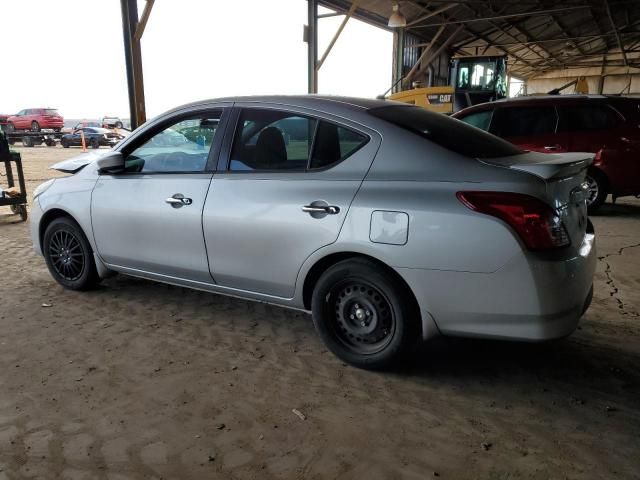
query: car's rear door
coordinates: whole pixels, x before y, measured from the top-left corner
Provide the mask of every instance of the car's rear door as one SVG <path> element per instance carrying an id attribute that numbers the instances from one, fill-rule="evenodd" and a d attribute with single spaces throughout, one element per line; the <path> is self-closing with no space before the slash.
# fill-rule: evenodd
<path id="1" fill-rule="evenodd" d="M 381 143 L 378 134 L 351 122 L 299 108 L 267 105 L 236 104 L 234 123 L 236 127 L 225 140 L 219 171 L 215 173 L 203 212 L 203 226 L 211 272 L 216 284 L 231 289 L 254 292 L 287 298 L 293 297 L 297 275 L 304 261 L 316 250 L 336 240 L 353 199 Z"/>
<path id="2" fill-rule="evenodd" d="M 226 111 L 223 107 L 179 114 L 165 120 L 144 134 L 125 144 L 121 150 L 125 158 L 126 172 L 117 174 L 100 176 L 92 194 L 92 225 L 98 252 L 102 259 L 117 270 L 138 274 L 149 273 L 168 280 L 176 279 L 212 284 L 202 230 L 202 211 L 209 187 L 223 132 Z M 153 141 L 159 136 L 165 135 L 169 130 L 174 141 L 170 143 Z"/>
<path id="3" fill-rule="evenodd" d="M 492 118 L 490 132 L 507 140 L 526 150 L 548 153 L 558 153 L 567 152 L 569 148 L 567 133 L 557 132 L 558 117 L 555 107 L 549 103 L 542 105 L 538 104 L 530 105 L 519 105 L 515 101 L 516 105 L 505 105 L 496 109 Z"/>

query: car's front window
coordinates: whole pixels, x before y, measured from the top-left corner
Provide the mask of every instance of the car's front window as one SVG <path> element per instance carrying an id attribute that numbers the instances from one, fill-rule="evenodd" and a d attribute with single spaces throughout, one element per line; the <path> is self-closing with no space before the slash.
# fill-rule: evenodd
<path id="1" fill-rule="evenodd" d="M 184 119 L 157 132 L 145 142 L 126 156 L 125 161 L 125 171 L 132 173 L 159 173 L 182 172 L 201 172 L 205 170 L 211 146 L 217 133 L 221 112 L 217 111 Z"/>

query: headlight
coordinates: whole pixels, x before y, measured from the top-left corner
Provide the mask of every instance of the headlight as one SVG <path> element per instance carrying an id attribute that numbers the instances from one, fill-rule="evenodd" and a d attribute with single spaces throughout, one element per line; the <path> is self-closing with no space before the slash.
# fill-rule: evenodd
<path id="1" fill-rule="evenodd" d="M 43 193 L 52 186 L 55 180 L 56 179 L 51 179 L 37 186 L 33 193 L 33 198 L 34 200 L 40 195 Z"/>

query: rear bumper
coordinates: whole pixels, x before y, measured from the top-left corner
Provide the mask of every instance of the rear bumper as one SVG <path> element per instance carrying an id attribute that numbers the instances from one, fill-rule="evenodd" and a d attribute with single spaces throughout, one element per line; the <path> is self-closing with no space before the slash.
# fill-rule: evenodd
<path id="1" fill-rule="evenodd" d="M 424 316 L 427 312 L 434 320 L 439 332 L 444 335 L 508 339 L 530 341 L 543 341 L 567 336 L 575 330 L 581 317 L 591 302 L 593 277 L 596 266 L 596 249 L 594 234 L 588 234 L 577 252 L 568 258 L 558 259 L 543 258 L 524 252 L 493 273 L 473 273 L 399 268 L 399 272 L 407 282 L 415 294 Z M 425 338 L 431 337 L 432 332 L 425 332 Z"/>

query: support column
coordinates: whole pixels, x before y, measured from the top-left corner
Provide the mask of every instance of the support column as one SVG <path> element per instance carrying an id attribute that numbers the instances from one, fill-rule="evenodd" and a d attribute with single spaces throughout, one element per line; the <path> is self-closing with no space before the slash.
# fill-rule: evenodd
<path id="1" fill-rule="evenodd" d="M 129 99 L 130 119 L 132 131 L 146 121 L 145 101 L 144 94 L 143 73 L 141 56 L 140 41 L 135 35 L 138 24 L 138 13 L 136 0 L 121 0 L 121 6 L 126 69 Z"/>
<path id="2" fill-rule="evenodd" d="M 395 93 L 401 90 L 400 81 L 403 75 L 404 51 L 404 42 L 405 32 L 404 28 L 398 28 L 393 30 L 393 58 L 392 81 L 393 88 L 391 92 Z"/>
<path id="3" fill-rule="evenodd" d="M 318 18 L 317 13 L 317 0 L 308 0 L 308 23 L 306 40 L 308 44 L 308 93 L 318 93 L 318 88 L 317 61 L 318 56 L 317 37 L 317 22 Z"/>

